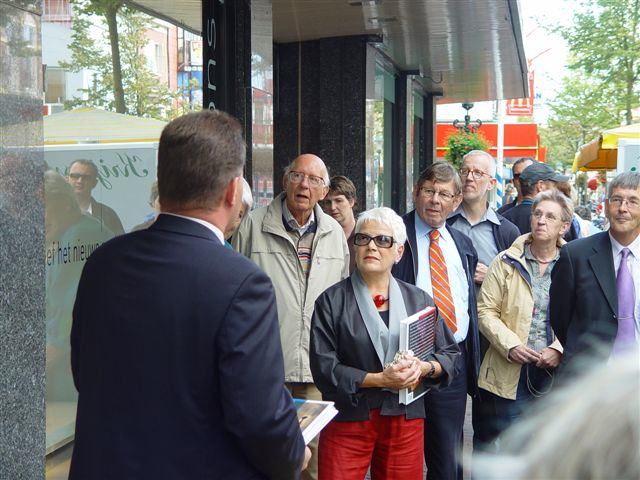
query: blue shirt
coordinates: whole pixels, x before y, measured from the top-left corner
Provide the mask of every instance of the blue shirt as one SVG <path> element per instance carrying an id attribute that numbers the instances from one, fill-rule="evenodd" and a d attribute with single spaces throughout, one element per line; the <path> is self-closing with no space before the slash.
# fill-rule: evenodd
<path id="1" fill-rule="evenodd" d="M 468 303 L 469 299 L 469 287 L 465 271 L 456 244 L 444 223 L 439 229 L 440 235 L 438 243 L 442 251 L 446 264 L 450 287 L 455 309 L 457 330 L 453 335 L 458 343 L 466 339 L 469 327 Z M 429 259 L 430 233 L 433 228 L 428 225 L 416 214 L 415 219 L 416 238 L 417 244 L 418 269 L 416 281 L 416 285 L 433 297 Z"/>

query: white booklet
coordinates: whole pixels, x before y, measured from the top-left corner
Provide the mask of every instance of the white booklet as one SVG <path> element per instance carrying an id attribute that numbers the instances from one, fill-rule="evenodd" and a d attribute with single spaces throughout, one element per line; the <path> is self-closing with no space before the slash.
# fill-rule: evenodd
<path id="1" fill-rule="evenodd" d="M 399 349 L 401 352 L 411 350 L 414 356 L 425 362 L 428 356 L 434 352 L 435 348 L 435 341 L 437 314 L 437 309 L 434 307 L 428 307 L 419 311 L 400 322 L 399 343 Z M 416 384 L 409 388 L 399 390 L 399 403 L 407 405 L 425 394 L 429 389 L 425 388 L 422 381 L 418 381 Z"/>
<path id="2" fill-rule="evenodd" d="M 333 403 L 335 402 L 297 399 L 293 398 L 297 413 L 299 422 L 303 435 L 304 440 L 306 445 L 319 434 L 322 429 L 329 423 L 338 412 Z"/>

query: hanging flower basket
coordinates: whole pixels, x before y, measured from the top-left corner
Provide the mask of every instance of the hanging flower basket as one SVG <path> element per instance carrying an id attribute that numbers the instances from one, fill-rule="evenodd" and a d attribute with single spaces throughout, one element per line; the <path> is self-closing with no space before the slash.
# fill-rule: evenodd
<path id="1" fill-rule="evenodd" d="M 456 169 L 461 168 L 462 158 L 465 154 L 473 150 L 477 150 L 490 151 L 491 144 L 487 138 L 480 132 L 470 133 L 462 132 L 458 132 L 449 135 L 446 139 L 447 149 L 444 159 L 453 164 Z"/>

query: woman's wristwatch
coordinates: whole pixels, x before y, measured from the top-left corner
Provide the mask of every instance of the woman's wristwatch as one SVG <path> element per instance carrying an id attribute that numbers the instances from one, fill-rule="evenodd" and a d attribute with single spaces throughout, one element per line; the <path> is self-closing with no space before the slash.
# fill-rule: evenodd
<path id="1" fill-rule="evenodd" d="M 431 361 L 426 362 L 431 366 L 430 371 L 425 375 L 427 378 L 431 378 L 435 373 L 436 370 L 435 365 L 435 364 Z"/>

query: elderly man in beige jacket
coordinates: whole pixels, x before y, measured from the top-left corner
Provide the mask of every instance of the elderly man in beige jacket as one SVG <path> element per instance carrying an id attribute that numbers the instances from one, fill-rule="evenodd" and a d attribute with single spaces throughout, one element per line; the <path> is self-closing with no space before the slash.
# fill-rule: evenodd
<path id="1" fill-rule="evenodd" d="M 316 298 L 326 289 L 349 275 L 349 251 L 344 233 L 339 223 L 323 212 L 318 203 L 328 193 L 329 177 L 325 164 L 318 156 L 305 154 L 298 157 L 286 168 L 283 180 L 284 192 L 276 197 L 269 205 L 252 211 L 241 224 L 232 241 L 234 248 L 252 260 L 269 275 L 275 287 L 287 386 L 294 397 L 299 398 L 321 400 L 321 394 L 313 383 L 309 362 L 309 346 L 310 324 Z M 317 479 L 317 457 L 313 441 L 311 447 L 313 454 L 309 467 L 303 474 L 303 478 Z"/>

